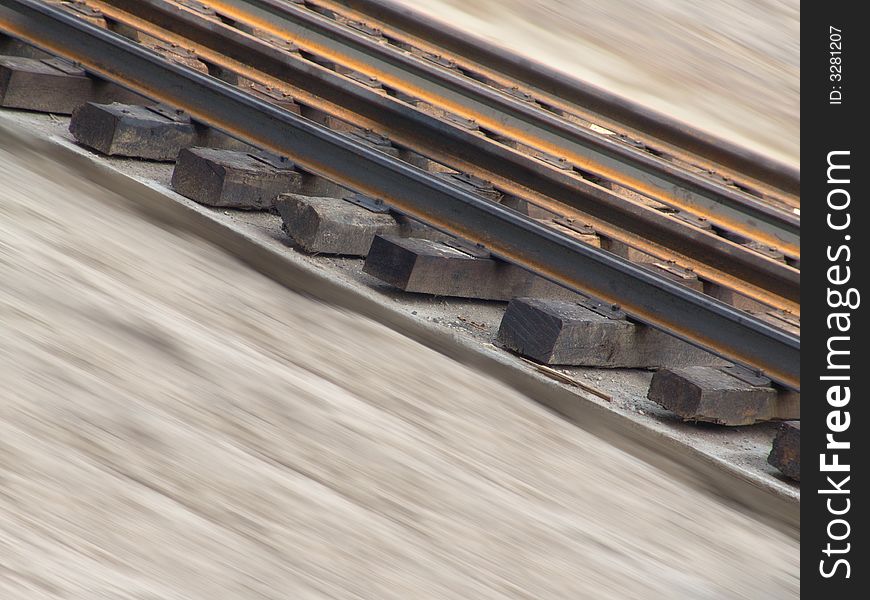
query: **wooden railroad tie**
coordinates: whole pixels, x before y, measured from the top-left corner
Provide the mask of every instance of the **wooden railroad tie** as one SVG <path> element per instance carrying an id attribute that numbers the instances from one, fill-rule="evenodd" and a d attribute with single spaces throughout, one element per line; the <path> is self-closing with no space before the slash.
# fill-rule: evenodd
<path id="1" fill-rule="evenodd" d="M 757 375 L 742 367 L 728 365 L 723 367 L 697 366 L 659 370 L 654 374 L 648 393 L 648 398 L 687 421 L 700 421 L 732 426 L 748 425 L 762 421 L 800 419 L 799 394 L 776 389 L 766 377 Z"/>
<path id="2" fill-rule="evenodd" d="M 489 256 L 487 252 L 458 243 L 377 235 L 374 239 L 365 262 L 363 271 L 403 291 L 442 296 L 489 300 L 507 301 L 520 296 L 529 296 L 572 299 L 577 294 L 520 268 Z"/>
<path id="3" fill-rule="evenodd" d="M 182 149 L 197 146 L 258 153 L 257 149 L 217 130 L 195 122 L 185 113 L 168 106 L 154 103 L 148 105 L 117 103 L 104 104 L 89 102 L 78 107 L 72 114 L 69 129 L 79 143 L 106 155 L 164 161 L 175 161 Z"/>
<path id="4" fill-rule="evenodd" d="M 80 105 L 94 98 L 96 93 L 94 80 L 87 76 L 84 70 L 67 61 L 56 58 L 43 59 L 22 57 L 0 56 L 0 107 L 22 109 L 69 115 Z"/>
<path id="5" fill-rule="evenodd" d="M 771 452 L 768 458 L 768 463 L 780 470 L 786 476 L 800 482 L 800 421 L 787 421 L 781 424 L 773 443 Z"/>
<path id="6" fill-rule="evenodd" d="M 52 58 L 51 54 L 37 48 L 13 37 L 0 33 L 0 56 L 8 56 L 28 58 L 43 59 Z"/>
<path id="7" fill-rule="evenodd" d="M 282 219 L 282 228 L 302 251 L 311 253 L 366 257 L 376 235 L 383 235 L 447 240 L 448 236 L 409 218 L 390 212 L 386 206 L 370 199 L 353 195 L 346 199 L 310 196 L 290 193 L 279 196 L 276 207 Z"/>
<path id="8" fill-rule="evenodd" d="M 496 339 L 497 345 L 523 356 L 548 365 L 582 366 L 612 368 L 678 367 L 692 365 L 726 365 L 726 361 L 670 335 L 629 320 L 621 310 L 578 295 L 577 301 L 570 301 L 534 298 L 516 298 L 511 300 L 502 319 Z"/>
<path id="9" fill-rule="evenodd" d="M 171 182 L 172 188 L 179 193 L 201 204 L 215 207 L 254 210 L 271 209 L 280 194 L 303 191 L 303 176 L 290 161 L 264 153 L 250 153 L 228 150 L 196 147 L 181 150 L 174 169 Z"/>
<path id="10" fill-rule="evenodd" d="M 69 129 L 78 142 L 106 155 L 131 157 L 162 161 L 174 161 L 182 149 L 195 145 L 198 137 L 197 132 L 189 117 L 180 111 L 157 106 L 141 106 L 116 103 L 108 104 L 99 104 L 88 102 L 79 107 L 73 112 Z"/>
<path id="11" fill-rule="evenodd" d="M 68 115 L 85 102 L 128 102 L 144 104 L 154 104 L 147 99 L 108 81 L 90 77 L 82 68 L 67 60 L 49 56 L 25 44 L 10 43 L 2 44 L 10 51 L 21 55 L 0 55 L 0 107 Z"/>

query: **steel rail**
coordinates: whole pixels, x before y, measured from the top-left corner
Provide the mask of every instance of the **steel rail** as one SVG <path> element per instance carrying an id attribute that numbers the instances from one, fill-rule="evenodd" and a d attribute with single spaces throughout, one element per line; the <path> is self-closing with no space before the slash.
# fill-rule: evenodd
<path id="1" fill-rule="evenodd" d="M 460 33 L 446 24 L 422 15 L 414 9 L 374 0 L 371 14 L 363 13 L 357 3 L 340 0 L 292 0 L 297 4 L 328 17 L 349 28 L 386 41 L 428 63 L 432 62 L 528 102 L 534 106 L 604 135 L 620 144 L 638 147 L 643 152 L 667 160 L 716 183 L 760 197 L 767 203 L 800 216 L 799 169 L 699 130 L 674 118 L 660 114 L 528 59 L 523 58 L 469 34 Z M 587 101 L 582 105 L 532 85 L 542 78 L 554 77 L 575 89 L 574 96 L 580 95 Z M 403 19 L 382 20 L 373 15 L 391 14 L 394 8 L 410 20 L 423 19 L 418 34 L 430 33 L 432 38 L 423 38 L 399 27 Z M 485 54 L 492 53 L 504 59 L 500 63 L 510 74 L 498 71 L 469 57 L 473 55 L 479 59 L 477 48 L 478 40 Z M 740 155 L 744 170 L 735 170 L 733 161 L 727 165 L 710 158 L 711 153 L 721 153 L 720 145 L 727 146 L 724 156 Z M 469 56 L 459 55 L 455 44 L 443 46 L 445 35 L 449 41 L 456 38 L 464 40 L 463 46 L 470 51 Z M 631 123 L 649 116 L 645 132 L 616 120 L 621 116 Z M 531 83 L 518 79 L 515 64 L 526 65 L 525 74 L 532 77 Z M 764 180 L 747 175 L 749 171 L 769 174 Z M 786 177 L 787 185 L 780 185 L 773 179 Z M 651 131 L 663 131 L 663 137 L 653 137 Z M 675 135 L 685 142 L 681 145 L 675 145 Z M 603 110 L 593 111 L 598 104 Z"/>
<path id="2" fill-rule="evenodd" d="M 194 51 L 203 59 L 255 82 L 265 74 L 298 87 L 290 93 L 307 95 L 302 101 L 350 122 L 388 135 L 390 139 L 421 154 L 473 174 L 514 195 L 564 214 L 572 208 L 575 212 L 567 214 L 591 225 L 599 232 L 662 259 L 675 261 L 694 270 L 699 277 L 771 306 L 799 315 L 799 271 L 671 216 L 613 194 L 574 175 L 421 112 L 412 107 L 226 25 L 174 4 L 171 0 L 90 0 L 90 4 L 109 17 L 157 38 L 176 43 Z"/>
<path id="3" fill-rule="evenodd" d="M 506 82 L 516 82 L 520 88 L 527 88 L 553 99 L 554 105 L 564 104 L 601 121 L 600 125 L 613 124 L 618 130 L 625 128 L 637 133 L 642 141 L 654 146 L 658 142 L 703 159 L 708 165 L 722 167 L 736 177 L 750 178 L 774 189 L 797 196 L 800 192 L 800 170 L 753 151 L 691 127 L 686 124 L 560 72 L 544 64 L 518 55 L 478 37 L 472 36 L 390 0 L 313 0 L 314 4 L 345 13 L 352 11 L 367 24 L 382 29 L 385 33 L 415 40 L 448 58 L 453 58 L 457 63 L 474 65 Z"/>
<path id="4" fill-rule="evenodd" d="M 640 267 L 543 226 L 529 218 L 434 178 L 428 173 L 254 97 L 229 84 L 168 61 L 132 41 L 82 21 L 60 9 L 34 0 L 0 0 L 0 29 L 28 43 L 82 64 L 86 69 L 144 95 L 187 111 L 192 117 L 255 145 L 292 158 L 303 168 L 365 194 L 381 198 L 401 212 L 490 249 L 494 254 L 568 287 L 620 305 L 635 318 L 734 361 L 761 370 L 777 382 L 799 390 L 800 339 L 704 295 L 661 278 Z"/>
<path id="5" fill-rule="evenodd" d="M 670 205 L 706 218 L 714 225 L 776 248 L 795 258 L 799 258 L 799 218 L 793 213 L 771 205 L 758 198 L 732 190 L 641 151 L 616 143 L 606 137 L 537 109 L 520 100 L 447 70 L 431 68 L 418 59 L 342 26 L 332 20 L 291 3 L 278 0 L 203 0 L 206 4 L 228 18 L 290 39 L 300 46 L 354 70 L 376 78 L 388 86 L 477 122 L 480 126 L 552 155 L 565 158 L 569 163 Z"/>

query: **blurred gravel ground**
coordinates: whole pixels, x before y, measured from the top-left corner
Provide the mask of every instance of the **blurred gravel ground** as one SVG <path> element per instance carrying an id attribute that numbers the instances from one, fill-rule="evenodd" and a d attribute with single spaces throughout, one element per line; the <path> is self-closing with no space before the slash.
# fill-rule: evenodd
<path id="1" fill-rule="evenodd" d="M 376 324 L 291 293 L 205 243 L 162 229 L 123 209 L 119 198 L 38 158 L 0 153 L 0 599 L 13 600 L 45 598 L 169 600 L 178 599 L 485 599 L 795 598 L 799 592 L 798 542 L 759 523 L 569 425 L 511 389 Z"/>

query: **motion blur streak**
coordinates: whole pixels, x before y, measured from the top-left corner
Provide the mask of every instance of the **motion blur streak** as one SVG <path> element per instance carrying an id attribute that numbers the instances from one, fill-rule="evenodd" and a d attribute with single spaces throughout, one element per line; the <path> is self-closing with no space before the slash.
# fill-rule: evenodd
<path id="1" fill-rule="evenodd" d="M 709 3 L 692 0 L 473 0 L 393 0 L 565 72 L 732 141 L 792 165 L 800 162 L 800 0 L 718 0 Z"/>
<path id="2" fill-rule="evenodd" d="M 248 600 L 328 598 L 489 600 L 498 598 L 623 600 L 628 598 L 721 599 L 781 599 L 799 597 L 798 540 L 753 520 L 737 508 L 676 480 L 561 419 L 508 387 L 371 321 L 297 295 L 245 267 L 212 245 L 150 222 L 127 202 L 38 156 L 4 151 L 0 143 L 0 599 L 67 598 Z M 791 164 L 799 162 L 799 4 L 797 0 L 613 0 L 605 3 L 588 0 L 400 0 L 577 76 Z"/>
<path id="3" fill-rule="evenodd" d="M 35 157 L 23 158 L 0 152 L 0 463 L 0 597 L 10 600 L 39 597 L 114 598 L 589 598 L 788 598 L 799 594 L 797 542 L 689 488 L 552 415 L 527 398 L 377 324 L 300 297 L 249 270 L 207 244 L 165 230 L 124 209 L 120 199 Z"/>

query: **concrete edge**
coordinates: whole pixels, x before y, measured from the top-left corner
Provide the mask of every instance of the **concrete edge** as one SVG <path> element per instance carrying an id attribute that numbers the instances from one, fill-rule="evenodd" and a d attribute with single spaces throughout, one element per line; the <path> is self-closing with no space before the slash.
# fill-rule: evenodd
<path id="1" fill-rule="evenodd" d="M 364 286 L 329 278 L 322 270 L 301 261 L 293 260 L 293 253 L 270 247 L 218 217 L 207 209 L 152 181 L 143 180 L 127 174 L 63 138 L 30 132 L 0 114 L 0 148 L 19 154 L 26 153 L 50 165 L 72 171 L 127 200 L 132 208 L 175 229 L 195 235 L 219 247 L 255 270 L 291 290 L 372 319 L 452 359 L 475 368 L 507 384 L 576 425 L 665 472 L 670 476 L 738 506 L 759 520 L 795 538 L 800 538 L 800 492 L 771 485 L 754 474 L 675 439 L 628 415 L 617 413 L 590 395 L 552 380 L 508 353 L 442 330 L 384 303 L 375 293 Z"/>

